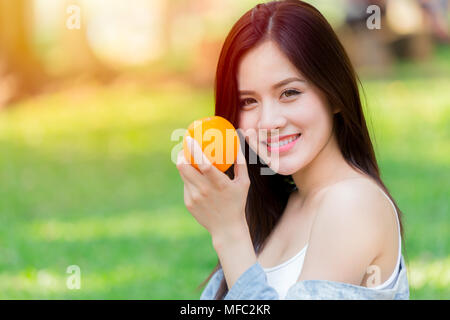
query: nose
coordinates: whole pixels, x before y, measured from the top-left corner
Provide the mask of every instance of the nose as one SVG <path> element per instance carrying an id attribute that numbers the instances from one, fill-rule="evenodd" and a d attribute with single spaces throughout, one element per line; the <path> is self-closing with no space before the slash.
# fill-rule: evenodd
<path id="1" fill-rule="evenodd" d="M 272 132 L 270 131 L 282 128 L 285 124 L 286 121 L 276 104 L 266 104 L 262 106 L 262 110 L 259 118 L 258 125 L 258 130 L 262 129 L 267 130 L 267 136 L 273 135 L 277 135 L 277 132 Z"/>

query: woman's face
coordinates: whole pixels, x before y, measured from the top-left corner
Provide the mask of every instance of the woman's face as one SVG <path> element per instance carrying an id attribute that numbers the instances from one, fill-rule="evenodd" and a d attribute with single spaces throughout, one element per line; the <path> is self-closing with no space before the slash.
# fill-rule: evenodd
<path id="1" fill-rule="evenodd" d="M 333 132 L 333 113 L 328 106 L 324 95 L 303 76 L 272 41 L 265 41 L 248 52 L 243 56 L 238 67 L 237 79 L 240 96 L 240 104 L 239 127 L 243 132 L 249 145 L 269 166 L 274 172 L 284 175 L 290 175 L 305 167 L 315 158 L 328 142 Z M 300 134 L 299 138 L 289 145 L 281 145 L 278 150 L 275 144 L 271 150 L 265 143 L 265 137 L 260 133 L 266 131 L 269 138 L 273 141 L 286 135 Z M 280 86 L 275 86 L 287 79 L 291 79 Z M 252 136 L 251 131 L 256 132 L 256 135 Z M 275 129 L 279 131 L 271 131 Z"/>

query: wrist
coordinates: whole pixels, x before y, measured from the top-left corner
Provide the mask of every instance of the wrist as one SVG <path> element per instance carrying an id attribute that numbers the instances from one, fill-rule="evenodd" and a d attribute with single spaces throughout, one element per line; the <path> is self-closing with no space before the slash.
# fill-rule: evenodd
<path id="1" fill-rule="evenodd" d="M 246 222 L 244 226 L 223 230 L 221 234 L 217 234 L 212 238 L 213 242 L 213 246 L 217 254 L 221 264 L 228 287 L 231 288 L 241 275 L 250 267 L 254 264 L 257 260 L 250 234 Z"/>
<path id="2" fill-rule="evenodd" d="M 221 250 L 227 247 L 233 247 L 236 245 L 242 244 L 244 242 L 252 242 L 246 221 L 244 224 L 242 224 L 227 228 L 223 228 L 218 232 L 212 234 L 212 243 L 215 250 Z"/>

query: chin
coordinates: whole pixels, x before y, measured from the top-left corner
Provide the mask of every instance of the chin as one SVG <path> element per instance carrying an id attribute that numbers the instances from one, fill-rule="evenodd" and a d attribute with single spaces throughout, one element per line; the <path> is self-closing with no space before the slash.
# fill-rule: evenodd
<path id="1" fill-rule="evenodd" d="M 299 163 L 299 161 L 295 161 L 295 162 L 291 160 L 287 161 L 279 160 L 278 165 L 275 163 L 271 163 L 269 167 L 270 167 L 272 171 L 276 172 L 277 174 L 284 175 L 286 176 L 291 175 L 305 167 L 304 166 L 303 163 Z"/>

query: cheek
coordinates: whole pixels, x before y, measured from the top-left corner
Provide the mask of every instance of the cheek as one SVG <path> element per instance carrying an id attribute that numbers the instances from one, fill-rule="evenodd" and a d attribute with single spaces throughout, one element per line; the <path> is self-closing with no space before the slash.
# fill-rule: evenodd
<path id="1" fill-rule="evenodd" d="M 240 131 L 244 136 L 247 143 L 254 151 L 256 147 L 257 146 L 250 142 L 254 142 L 254 138 L 250 139 L 250 137 L 254 130 L 256 133 L 257 119 L 256 120 L 255 117 L 250 114 L 245 112 L 241 112 L 239 116 L 239 122 L 238 120 L 239 126 L 237 127 L 241 130 Z"/>
<path id="2" fill-rule="evenodd" d="M 258 124 L 257 114 L 253 112 L 254 113 L 248 112 L 241 112 L 239 118 L 239 128 L 246 137 L 248 133 L 258 130 L 257 129 L 257 122 Z"/>
<path id="3" fill-rule="evenodd" d="M 240 112 L 238 118 L 238 127 L 242 129 L 242 130 L 246 130 L 248 129 L 250 124 L 249 117 L 245 115 L 245 113 L 244 112 Z"/>
<path id="4" fill-rule="evenodd" d="M 241 110 L 238 117 L 239 121 L 240 128 L 241 128 L 252 129 L 250 128 L 256 129 L 258 124 L 259 118 L 259 113 L 257 109 L 256 108 L 252 108 L 248 110 Z"/>
<path id="5" fill-rule="evenodd" d="M 332 128 L 332 116 L 327 107 L 320 99 L 313 97 L 303 103 L 305 107 L 299 108 L 294 117 L 294 119 L 297 119 L 297 126 L 303 130 L 305 134 L 305 137 L 309 136 L 311 138 L 318 138 L 324 136 L 328 136 Z"/>
<path id="6" fill-rule="evenodd" d="M 305 101 L 304 108 L 299 108 L 295 115 L 295 119 L 298 119 L 295 125 L 297 127 L 302 131 L 303 138 L 298 150 L 301 150 L 299 154 L 299 158 L 304 165 L 316 157 L 326 144 L 329 139 L 333 129 L 332 117 L 330 112 L 328 112 L 327 106 L 322 104 L 320 100 L 310 99 L 310 101 Z"/>

